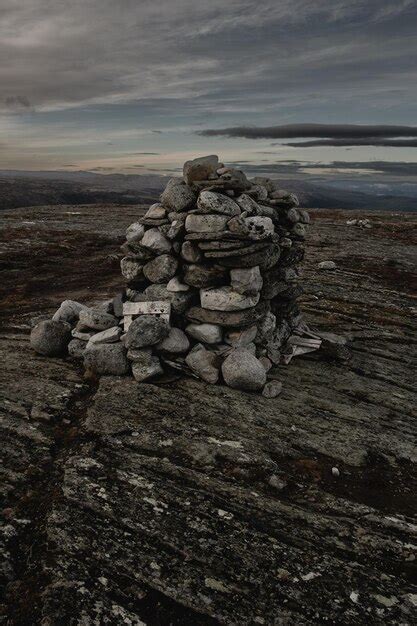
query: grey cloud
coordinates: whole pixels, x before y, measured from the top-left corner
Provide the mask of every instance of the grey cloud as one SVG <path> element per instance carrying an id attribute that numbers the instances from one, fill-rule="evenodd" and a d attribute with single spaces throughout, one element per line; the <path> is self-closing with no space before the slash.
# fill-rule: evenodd
<path id="1" fill-rule="evenodd" d="M 417 147 L 417 139 L 393 139 L 375 138 L 369 137 L 371 138 L 347 139 L 329 139 L 295 142 L 289 142 L 282 145 L 293 147 L 314 147 L 329 146 L 334 147 L 357 146 L 374 146 L 407 148 L 412 147 Z"/>
<path id="2" fill-rule="evenodd" d="M 25 110 L 23 111 L 31 110 L 32 106 L 29 100 L 26 96 L 22 95 L 12 95 L 6 97 L 4 101 L 6 108 L 15 111 L 20 111 Z"/>
<path id="3" fill-rule="evenodd" d="M 417 127 L 407 126 L 383 125 L 358 125 L 336 124 L 290 124 L 277 126 L 263 127 L 242 126 L 219 129 L 207 129 L 196 133 L 202 136 L 224 136 L 232 138 L 265 139 L 308 137 L 341 139 L 391 137 L 417 137 Z"/>
<path id="4" fill-rule="evenodd" d="M 341 100 L 358 98 L 356 89 L 360 87 L 362 100 L 379 94 L 380 102 L 388 100 L 387 85 L 400 91 L 396 98 L 415 93 L 411 78 L 415 65 L 415 45 L 409 32 L 415 7 L 409 0 L 282 0 L 238 0 L 199 2 L 192 0 L 155 0 L 149 3 L 130 0 L 74 0 L 66 2 L 3 0 L 0 27 L 0 57 L 10 61 L 1 65 L 0 76 L 3 92 L 29 98 L 37 110 L 52 110 L 101 103 L 119 104 L 128 102 L 172 98 L 178 103 L 173 112 L 178 112 L 185 102 L 197 100 L 201 111 L 232 113 L 236 111 L 262 111 L 305 102 L 308 95 L 314 103 L 321 99 L 329 104 Z"/>

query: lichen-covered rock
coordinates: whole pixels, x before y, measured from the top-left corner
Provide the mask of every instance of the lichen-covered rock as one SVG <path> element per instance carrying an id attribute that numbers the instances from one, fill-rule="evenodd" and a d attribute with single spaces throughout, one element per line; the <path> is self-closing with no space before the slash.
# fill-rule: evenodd
<path id="1" fill-rule="evenodd" d="M 92 344 L 84 351 L 84 363 L 85 369 L 100 375 L 116 375 L 121 376 L 129 373 L 130 369 L 130 365 L 127 359 L 127 351 L 121 342 L 110 344 Z"/>
<path id="2" fill-rule="evenodd" d="M 128 351 L 128 359 L 132 361 L 132 373 L 134 378 L 139 382 L 143 382 L 164 373 L 159 358 L 155 355 L 153 355 L 151 349 L 136 349 Z"/>
<path id="3" fill-rule="evenodd" d="M 178 179 L 178 184 L 173 183 L 167 187 L 161 195 L 161 202 L 164 206 L 177 212 L 181 212 L 191 208 L 195 203 L 197 199 L 197 194 L 187 185 Z"/>
<path id="4" fill-rule="evenodd" d="M 118 342 L 122 333 L 120 326 L 116 326 L 111 328 L 110 328 L 95 334 L 89 339 L 87 348 L 94 344 L 109 343 L 113 343 Z"/>
<path id="5" fill-rule="evenodd" d="M 132 256 L 128 256 L 123 258 L 120 263 L 122 275 L 129 281 L 137 280 L 143 278 L 143 261 Z"/>
<path id="6" fill-rule="evenodd" d="M 152 315 L 141 315 L 133 320 L 128 330 L 124 339 L 124 343 L 127 348 L 140 348 L 155 345 L 164 339 L 169 333 L 170 328 L 168 322 L 162 318 Z"/>
<path id="7" fill-rule="evenodd" d="M 153 283 L 167 283 L 176 273 L 178 266 L 178 261 L 173 255 L 163 254 L 148 262 L 143 268 L 143 273 L 148 280 Z"/>
<path id="8" fill-rule="evenodd" d="M 197 203 L 197 207 L 204 213 L 213 213 L 232 217 L 240 214 L 241 212 L 239 205 L 230 198 L 222 194 L 209 191 L 202 191 L 199 196 Z M 186 227 L 187 229 L 187 222 Z"/>
<path id="9" fill-rule="evenodd" d="M 257 295 L 262 288 L 263 281 L 259 266 L 248 268 L 235 268 L 230 271 L 231 283 L 233 290 L 243 295 L 252 296 Z"/>
<path id="10" fill-rule="evenodd" d="M 104 312 L 99 309 L 88 309 L 80 311 L 79 318 L 80 325 L 85 328 L 90 329 L 101 331 L 116 326 L 118 323 L 118 319 L 114 316 L 108 313 Z"/>
<path id="11" fill-rule="evenodd" d="M 145 230 L 144 226 L 139 222 L 135 222 L 128 227 L 126 231 L 126 238 L 127 242 L 139 242 L 143 237 Z"/>
<path id="12" fill-rule="evenodd" d="M 217 325 L 213 324 L 205 323 L 200 324 L 189 324 L 186 328 L 186 332 L 193 338 L 200 342 L 207 344 L 212 344 L 221 343 L 223 336 L 223 332 L 221 327 Z"/>
<path id="13" fill-rule="evenodd" d="M 266 371 L 262 364 L 250 351 L 243 349 L 237 349 L 227 356 L 222 365 L 222 373 L 224 380 L 228 386 L 238 389 L 252 391 L 256 391 L 262 389 L 266 381 Z"/>
<path id="14" fill-rule="evenodd" d="M 215 354 L 207 350 L 199 343 L 186 357 L 185 361 L 188 366 L 198 377 L 211 384 L 217 383 L 219 376 L 218 360 Z"/>
<path id="15" fill-rule="evenodd" d="M 146 231 L 141 241 L 141 245 L 157 254 L 162 254 L 170 252 L 172 245 L 170 241 L 156 228 L 152 228 Z"/>
<path id="16" fill-rule="evenodd" d="M 220 215 L 207 215 L 189 214 L 185 222 L 185 227 L 188 232 L 194 232 L 198 233 L 223 231 L 226 227 L 227 223 L 230 218 L 228 216 Z"/>
<path id="17" fill-rule="evenodd" d="M 233 288 L 229 286 L 225 286 L 221 287 L 214 287 L 200 290 L 200 299 L 202 308 L 219 311 L 238 311 L 254 307 L 259 301 L 259 294 L 247 296 L 233 290 Z"/>
<path id="18" fill-rule="evenodd" d="M 66 322 L 72 324 L 78 321 L 80 311 L 88 309 L 88 307 L 78 302 L 71 300 L 66 300 L 61 303 L 59 308 L 52 317 L 52 321 Z"/>
<path id="19" fill-rule="evenodd" d="M 30 346 L 39 354 L 47 356 L 60 356 L 66 354 L 68 345 L 71 339 L 71 326 L 66 322 L 60 321 L 46 320 L 38 323 L 32 330 L 30 336 Z"/>
<path id="20" fill-rule="evenodd" d="M 86 349 L 88 342 L 78 339 L 74 338 L 69 342 L 68 347 L 68 355 L 74 358 L 82 358 Z"/>
<path id="21" fill-rule="evenodd" d="M 165 353 L 176 354 L 183 354 L 187 352 L 190 347 L 190 343 L 188 338 L 186 334 L 180 329 L 175 327 L 170 329 L 169 334 L 161 342 L 157 344 L 156 349 L 161 352 Z"/>

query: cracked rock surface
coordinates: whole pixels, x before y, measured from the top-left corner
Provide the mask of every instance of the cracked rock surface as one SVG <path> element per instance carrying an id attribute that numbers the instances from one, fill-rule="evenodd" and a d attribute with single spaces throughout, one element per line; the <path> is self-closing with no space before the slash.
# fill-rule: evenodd
<path id="1" fill-rule="evenodd" d="M 120 377 L 85 378 L 74 360 L 38 356 L 29 348 L 29 327 L 50 316 L 65 297 L 94 307 L 122 287 L 118 249 L 127 226 L 137 217 L 139 208 L 101 205 L 72 207 L 40 207 L 0 212 L 1 262 L 1 341 L 0 408 L 3 465 L 0 478 L 3 516 L 0 621 L 6 624 L 175 624 L 179 625 L 232 624 L 415 624 L 415 555 L 416 431 L 413 362 L 415 355 L 415 307 L 412 268 L 415 253 L 416 218 L 408 214 L 313 211 L 302 283 L 306 292 L 299 298 L 309 324 L 317 330 L 344 336 L 348 341 L 269 370 L 283 383 L 283 393 L 272 399 L 190 379 L 172 380 L 158 386 Z M 346 219 L 370 217 L 373 229 L 347 228 Z M 338 267 L 330 272 L 318 270 L 319 262 L 332 259 Z"/>

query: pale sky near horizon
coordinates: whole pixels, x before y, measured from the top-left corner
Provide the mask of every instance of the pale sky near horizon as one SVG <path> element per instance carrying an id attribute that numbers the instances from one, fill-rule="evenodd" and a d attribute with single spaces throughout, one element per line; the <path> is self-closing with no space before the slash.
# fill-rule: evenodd
<path id="1" fill-rule="evenodd" d="M 137 173 L 175 169 L 187 158 L 215 152 L 226 162 L 247 160 L 256 163 L 291 159 L 310 162 L 353 161 L 415 161 L 416 147 L 392 145 L 392 135 L 385 136 L 382 125 L 416 125 L 417 76 L 416 0 L 233 0 L 141 0 L 0 0 L 1 11 L 0 30 L 0 169 L 94 169 L 105 172 Z M 307 123 L 339 125 L 338 132 L 321 135 L 337 145 L 320 145 L 323 139 L 313 139 L 314 147 L 298 147 L 283 145 L 311 139 L 309 135 L 295 133 L 287 139 L 273 134 L 247 139 L 245 129 L 252 127 L 274 127 Z M 344 126 L 351 125 L 375 125 L 379 145 L 359 145 L 344 132 Z M 227 129 L 239 127 L 237 132 L 201 135 L 201 131 Z"/>

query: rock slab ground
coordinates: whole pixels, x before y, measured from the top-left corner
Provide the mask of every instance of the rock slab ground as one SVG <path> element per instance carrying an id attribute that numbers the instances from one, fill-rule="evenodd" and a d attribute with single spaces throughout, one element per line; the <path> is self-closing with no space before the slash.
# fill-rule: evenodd
<path id="1" fill-rule="evenodd" d="M 351 358 L 346 362 L 319 360 L 317 355 L 293 359 L 289 368 L 272 369 L 284 384 L 282 393 L 274 400 L 188 379 L 157 386 L 115 377 L 85 380 L 74 361 L 35 356 L 28 343 L 29 326 L 51 315 L 65 297 L 94 306 L 121 288 L 119 261 L 112 255 L 137 213 L 137 207 L 78 206 L 76 219 L 68 214 L 74 207 L 37 207 L 0 213 L 2 278 L 1 283 L 1 399 L 3 547 L 2 616 L 6 624 L 130 623 L 191 625 L 202 624 L 413 624 L 415 604 L 415 525 L 415 386 L 412 364 L 415 353 L 415 307 L 412 268 L 415 253 L 416 218 L 411 215 L 318 210 L 313 217 L 303 279 L 302 307 L 313 327 L 347 337 Z M 370 218 L 373 229 L 348 228 L 347 218 Z M 319 271 L 318 262 L 331 259 L 337 263 L 336 272 Z"/>

